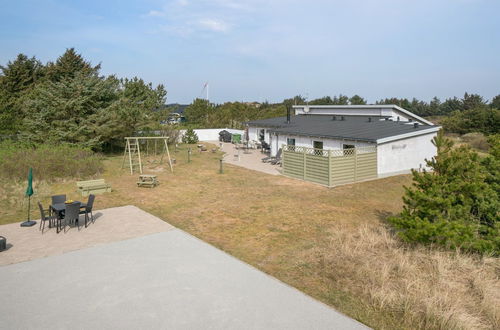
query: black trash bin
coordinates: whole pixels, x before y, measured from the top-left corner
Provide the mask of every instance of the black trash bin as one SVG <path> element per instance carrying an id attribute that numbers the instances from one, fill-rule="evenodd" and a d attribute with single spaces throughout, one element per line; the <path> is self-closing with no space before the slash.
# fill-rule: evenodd
<path id="1" fill-rule="evenodd" d="M 6 250 L 6 238 L 2 236 L 0 236 L 0 251 Z"/>
<path id="2" fill-rule="evenodd" d="M 224 142 L 228 142 L 228 143 L 232 142 L 232 134 L 229 132 L 225 130 L 223 130 L 219 132 L 219 141 Z"/>

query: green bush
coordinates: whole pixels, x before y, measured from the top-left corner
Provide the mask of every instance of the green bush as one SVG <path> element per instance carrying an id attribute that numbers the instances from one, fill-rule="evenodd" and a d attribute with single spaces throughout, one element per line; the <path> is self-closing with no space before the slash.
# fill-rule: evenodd
<path id="1" fill-rule="evenodd" d="M 33 168 L 34 175 L 36 180 L 45 180 L 50 181 L 55 179 L 68 178 L 86 178 L 103 172 L 102 157 L 88 149 L 83 149 L 79 147 L 67 144 L 51 145 L 46 144 L 33 146 L 24 143 L 4 141 L 0 145 L 0 178 L 11 180 L 22 180 L 26 178 L 29 167 Z"/>
<path id="2" fill-rule="evenodd" d="M 498 139 L 490 141 L 493 153 L 482 159 L 466 145 L 453 149 L 453 143 L 439 134 L 433 141 L 438 149 L 438 155 L 431 160 L 427 160 L 427 165 L 433 170 L 421 172 L 413 171 L 413 186 L 405 187 L 404 210 L 397 216 L 389 218 L 389 222 L 398 230 L 398 234 L 406 241 L 411 242 L 439 244 L 451 248 L 456 248 L 468 251 L 500 255 L 500 209 L 498 177 L 500 166 L 500 160 L 498 150 Z"/>
<path id="3" fill-rule="evenodd" d="M 198 137 L 197 135 L 192 128 L 189 128 L 185 133 L 182 138 L 182 142 L 185 143 L 189 144 L 193 144 L 198 142 Z"/>

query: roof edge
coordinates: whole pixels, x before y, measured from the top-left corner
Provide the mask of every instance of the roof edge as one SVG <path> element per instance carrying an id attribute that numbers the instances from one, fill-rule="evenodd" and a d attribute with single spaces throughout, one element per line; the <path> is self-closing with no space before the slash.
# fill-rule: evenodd
<path id="1" fill-rule="evenodd" d="M 324 109 L 332 108 L 333 109 L 343 109 L 341 108 L 347 109 L 351 108 L 366 109 L 389 108 L 392 108 L 397 110 L 410 116 L 428 125 L 434 125 L 433 123 L 397 105 L 393 104 L 384 104 L 376 105 L 370 104 L 372 105 L 293 105 L 292 108 L 297 109 L 306 107 L 310 107 Z"/>
<path id="2" fill-rule="evenodd" d="M 441 126 L 435 126 L 437 127 L 432 127 L 428 129 L 423 130 L 419 130 L 414 132 L 407 133 L 383 138 L 376 140 L 377 144 L 382 144 L 402 139 L 416 136 L 428 134 L 432 133 L 437 132 L 441 129 Z"/>

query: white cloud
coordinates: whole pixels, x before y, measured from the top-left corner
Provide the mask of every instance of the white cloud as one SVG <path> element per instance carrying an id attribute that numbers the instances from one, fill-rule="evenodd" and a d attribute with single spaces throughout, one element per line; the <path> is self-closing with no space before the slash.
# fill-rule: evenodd
<path id="1" fill-rule="evenodd" d="M 226 32 L 229 28 L 228 24 L 221 20 L 213 19 L 209 18 L 199 19 L 198 24 L 199 26 L 204 29 L 213 31 L 218 32 Z"/>
<path id="2" fill-rule="evenodd" d="M 189 2 L 186 0 L 178 0 L 177 3 L 177 4 L 181 6 L 185 6 L 189 5 Z"/>
<path id="3" fill-rule="evenodd" d="M 153 10 L 152 10 L 145 16 L 156 17 L 165 17 L 166 15 L 166 13 L 161 11 Z"/>

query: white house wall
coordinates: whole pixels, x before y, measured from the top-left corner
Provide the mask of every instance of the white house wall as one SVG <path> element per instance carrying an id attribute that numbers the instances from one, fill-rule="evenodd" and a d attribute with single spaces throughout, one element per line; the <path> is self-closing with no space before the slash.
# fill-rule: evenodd
<path id="1" fill-rule="evenodd" d="M 389 116 L 395 121 L 399 120 L 402 121 L 409 121 L 410 116 L 396 109 L 392 108 L 344 108 L 346 109 L 338 108 L 316 108 L 313 106 L 309 106 L 309 112 L 306 114 L 317 115 L 336 115 L 340 116 L 344 115 L 349 116 L 347 115 L 356 116 L 354 115 L 363 116 Z M 295 115 L 303 115 L 307 113 L 304 112 L 304 108 L 295 108 Z M 423 122 L 420 123 L 424 124 Z"/>
<path id="2" fill-rule="evenodd" d="M 311 148 L 313 147 L 313 141 L 323 141 L 323 150 L 336 150 L 343 149 L 343 144 L 353 145 L 356 147 L 363 147 L 372 146 L 374 145 L 366 142 L 347 140 L 308 137 L 292 135 L 272 135 L 271 148 L 271 155 L 275 156 L 277 152 L 282 146 L 287 144 L 287 138 L 294 138 L 296 146 Z"/>
<path id="3" fill-rule="evenodd" d="M 390 142 L 378 145 L 377 150 L 377 159 L 378 173 L 379 177 L 388 176 L 403 173 L 407 173 L 412 169 L 425 168 L 425 159 L 430 159 L 435 156 L 437 151 L 431 140 L 438 133 L 434 132 L 429 134 L 417 136 L 400 140 Z"/>
<path id="4" fill-rule="evenodd" d="M 269 132 L 269 128 L 254 127 L 250 127 L 248 128 L 249 136 L 249 140 L 259 141 L 259 133 L 262 128 L 264 131 L 264 141 L 269 144 L 271 140 L 270 134 Z"/>

